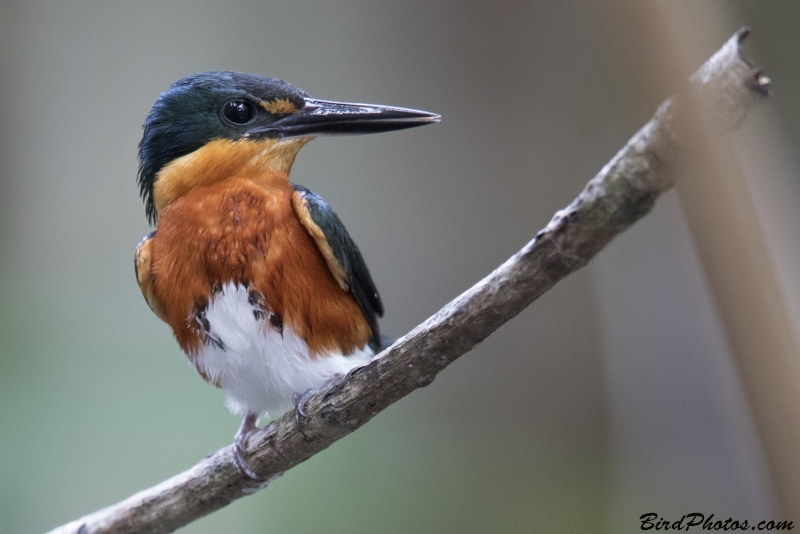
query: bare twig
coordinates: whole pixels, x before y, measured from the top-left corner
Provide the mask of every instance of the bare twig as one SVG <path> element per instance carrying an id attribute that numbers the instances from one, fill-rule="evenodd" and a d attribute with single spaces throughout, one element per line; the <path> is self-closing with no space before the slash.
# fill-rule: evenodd
<path id="1" fill-rule="evenodd" d="M 780 281 L 776 263 L 765 238 L 767 230 L 757 212 L 756 204 L 730 140 L 713 135 L 714 125 L 708 125 L 701 114 L 695 114 L 692 143 L 697 156 L 692 161 L 692 178 L 682 181 L 677 188 L 679 199 L 725 333 L 731 356 L 738 370 L 768 468 L 780 513 L 789 518 L 800 517 L 800 368 L 800 342 L 796 318 L 791 315 L 786 292 Z M 758 180 L 753 185 L 765 187 L 764 181 Z"/>
<path id="2" fill-rule="evenodd" d="M 567 275 L 585 265 L 608 242 L 650 211 L 656 199 L 685 171 L 682 164 L 686 150 L 681 142 L 680 114 L 686 97 L 682 95 L 665 100 L 654 116 L 594 178 L 568 207 L 556 213 L 550 222 L 534 239 L 497 269 L 402 338 L 367 365 L 353 370 L 343 379 L 310 398 L 305 410 L 311 415 L 304 427 L 306 438 L 297 431 L 293 413 L 288 413 L 248 440 L 248 463 L 264 480 L 260 483 L 240 477 L 233 465 L 230 445 L 212 454 L 187 471 L 112 506 L 55 529 L 52 533 L 101 533 L 170 532 L 266 486 L 267 482 L 352 432 L 393 403 L 418 388 L 430 384 L 441 370 L 464 354 Z M 739 45 L 749 32 L 742 28 L 692 77 L 692 86 L 713 109 L 721 131 L 732 131 L 743 119 L 748 109 L 768 96 L 768 81 L 741 56 Z"/>

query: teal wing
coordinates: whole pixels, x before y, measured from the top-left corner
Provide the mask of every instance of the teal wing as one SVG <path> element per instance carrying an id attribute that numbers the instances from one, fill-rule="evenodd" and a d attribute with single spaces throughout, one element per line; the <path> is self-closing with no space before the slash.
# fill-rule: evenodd
<path id="1" fill-rule="evenodd" d="M 367 267 L 357 246 L 334 211 L 320 196 L 304 187 L 293 184 L 295 190 L 293 204 L 299 218 L 316 242 L 337 282 L 345 289 L 351 292 L 370 327 L 372 332 L 370 346 L 377 351 L 381 344 L 377 318 L 383 316 L 384 310 L 380 297 Z"/>

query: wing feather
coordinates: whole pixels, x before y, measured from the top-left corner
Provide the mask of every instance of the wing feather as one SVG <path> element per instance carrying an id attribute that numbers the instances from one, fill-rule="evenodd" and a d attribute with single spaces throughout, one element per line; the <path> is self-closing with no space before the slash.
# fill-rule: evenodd
<path id="1" fill-rule="evenodd" d="M 166 316 L 155 298 L 151 266 L 152 256 L 151 257 L 152 239 L 156 231 L 149 233 L 137 246 L 135 257 L 135 272 L 140 289 L 146 301 L 153 312 L 163 321 L 167 322 Z"/>
<path id="2" fill-rule="evenodd" d="M 377 317 L 383 316 L 384 311 L 382 302 L 368 269 L 358 248 L 348 233 L 341 221 L 332 209 L 320 196 L 304 187 L 293 185 L 295 191 L 293 195 L 293 206 L 298 217 L 317 245 L 335 279 L 344 290 L 352 293 L 371 329 L 372 334 L 370 343 L 375 349 L 381 345 Z"/>

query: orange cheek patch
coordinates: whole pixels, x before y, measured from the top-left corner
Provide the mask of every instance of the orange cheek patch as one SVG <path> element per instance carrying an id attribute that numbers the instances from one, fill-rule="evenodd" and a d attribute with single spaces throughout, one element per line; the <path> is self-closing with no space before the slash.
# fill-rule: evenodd
<path id="1" fill-rule="evenodd" d="M 154 196 L 155 206 L 158 213 L 162 212 L 165 207 L 195 188 L 210 185 L 220 181 L 236 173 L 260 150 L 256 143 L 238 142 L 222 139 L 216 139 L 195 151 L 172 161 L 158 172 L 154 185 Z"/>
<path id="2" fill-rule="evenodd" d="M 274 139 L 252 140 L 243 140 L 215 139 L 191 153 L 173 160 L 159 171 L 154 184 L 153 193 L 156 210 L 158 215 L 171 203 L 187 194 L 194 189 L 212 185 L 237 176 L 246 176 L 262 186 L 273 187 L 288 181 L 288 174 L 299 150 L 313 138 L 308 137 L 286 140 Z"/>
<path id="3" fill-rule="evenodd" d="M 260 104 L 267 112 L 274 114 L 292 114 L 296 112 L 297 108 L 292 102 L 287 99 L 278 99 L 271 101 L 261 101 Z"/>

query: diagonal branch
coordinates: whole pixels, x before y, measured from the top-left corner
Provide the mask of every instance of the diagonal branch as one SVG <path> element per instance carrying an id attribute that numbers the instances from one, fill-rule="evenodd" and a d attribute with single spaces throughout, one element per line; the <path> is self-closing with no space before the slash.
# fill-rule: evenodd
<path id="1" fill-rule="evenodd" d="M 549 223 L 534 239 L 497 269 L 402 338 L 367 365 L 353 370 L 343 379 L 327 386 L 309 399 L 305 409 L 310 415 L 304 427 L 306 438 L 297 429 L 291 411 L 249 439 L 247 459 L 254 471 L 264 478 L 261 483 L 241 477 L 233 465 L 231 446 L 218 450 L 187 471 L 109 507 L 53 530 L 51 534 L 170 532 L 266 486 L 268 482 L 359 428 L 374 416 L 415 389 L 430 384 L 441 370 L 496 330 L 564 277 L 587 264 L 609 241 L 649 212 L 658 197 L 686 172 L 688 150 L 681 117 L 691 112 L 696 95 L 711 111 L 721 132 L 730 132 L 742 122 L 748 109 L 768 97 L 770 81 L 742 57 L 739 46 L 749 32 L 742 28 L 693 77 L 685 92 L 664 102 L 652 118 L 587 185 L 571 205 L 557 212 Z"/>

